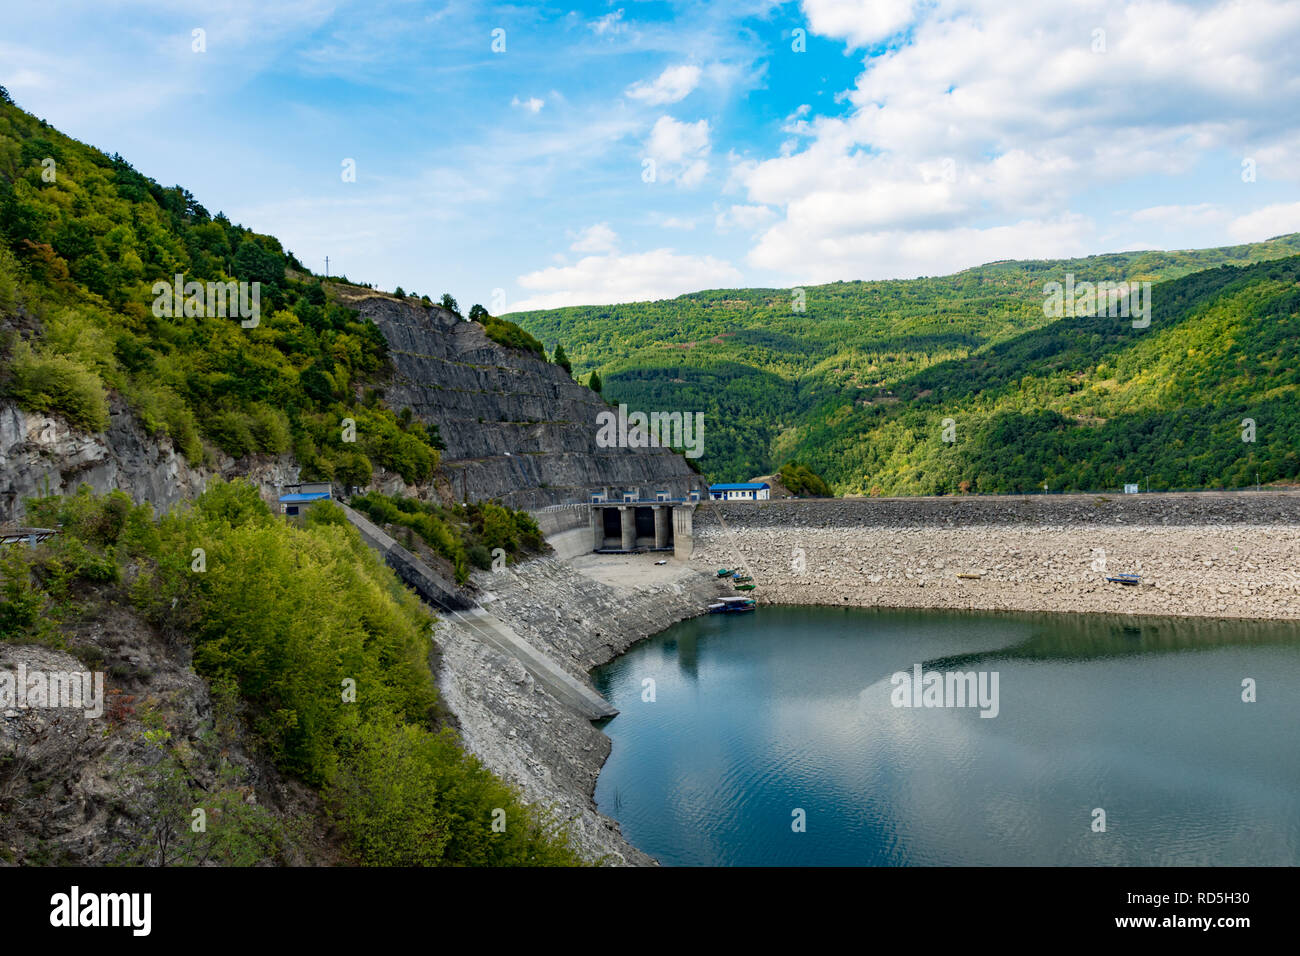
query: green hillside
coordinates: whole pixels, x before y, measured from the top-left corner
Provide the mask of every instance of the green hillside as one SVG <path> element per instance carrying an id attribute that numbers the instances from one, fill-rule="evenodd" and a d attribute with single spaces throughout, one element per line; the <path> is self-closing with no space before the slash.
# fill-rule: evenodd
<path id="1" fill-rule="evenodd" d="M 387 364 L 386 344 L 378 328 L 329 298 L 324 287 L 276 239 L 233 224 L 221 212 L 213 216 L 183 187 L 164 187 L 136 172 L 128 162 L 71 139 L 0 97 L 0 394 L 31 410 L 55 412 L 88 431 L 107 427 L 110 392 L 120 395 L 154 436 L 167 435 L 191 462 L 210 460 L 217 450 L 236 456 L 293 452 L 307 476 L 364 485 L 377 465 L 399 473 L 410 482 L 428 479 L 438 462 L 437 439 L 416 422 L 398 419 L 365 384 L 382 379 Z M 203 285 L 234 280 L 260 283 L 260 315 L 252 328 L 237 316 L 156 315 L 154 284 L 177 276 Z M 343 442 L 343 419 L 356 422 L 356 442 Z"/>
<path id="2" fill-rule="evenodd" d="M 706 412 L 704 471 L 716 480 L 744 480 L 797 458 L 846 493 L 1008 492 L 1040 488 L 1089 490 L 1149 479 L 1153 487 L 1231 486 L 1296 477 L 1294 417 L 1285 414 L 1286 393 L 1296 381 L 1285 357 L 1285 339 L 1296 334 L 1293 277 L 1300 234 L 1253 244 L 1205 250 L 1118 253 L 1071 260 L 996 262 L 950 276 L 879 282 L 841 282 L 804 289 L 806 312 L 795 311 L 792 289 L 711 290 L 670 300 L 516 314 L 515 320 L 546 343 L 562 342 L 579 375 L 598 368 L 606 397 L 636 408 Z M 1043 314 L 1043 285 L 1071 274 L 1079 281 L 1154 281 L 1151 328 L 1136 330 L 1126 318 L 1052 320 Z M 1239 440 L 1244 417 L 1257 420 L 1257 442 Z M 954 419 L 956 441 L 943 442 L 944 418 Z"/>

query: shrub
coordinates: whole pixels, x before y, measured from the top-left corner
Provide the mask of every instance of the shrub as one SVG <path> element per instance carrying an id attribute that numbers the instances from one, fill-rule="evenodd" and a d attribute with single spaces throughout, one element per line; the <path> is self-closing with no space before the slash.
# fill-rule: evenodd
<path id="1" fill-rule="evenodd" d="M 258 403 L 249 407 L 249 430 L 257 450 L 268 453 L 279 454 L 289 450 L 292 443 L 289 420 L 283 411 Z"/>
<path id="2" fill-rule="evenodd" d="M 577 865 L 582 862 L 567 846 L 563 834 L 523 803 L 512 789 L 483 768 L 476 758 L 459 750 L 451 731 L 436 733 L 389 719 L 375 720 L 358 730 L 326 792 L 332 814 L 365 866 L 516 866 Z M 499 819 L 505 829 L 493 829 Z"/>
<path id="3" fill-rule="evenodd" d="M 248 419 L 241 412 L 231 409 L 215 411 L 205 422 L 204 433 L 221 449 L 235 458 L 239 458 L 252 454 L 257 447 Z"/>
<path id="4" fill-rule="evenodd" d="M 466 550 L 467 557 L 472 565 L 481 570 L 487 570 L 491 568 L 492 564 L 492 552 L 485 546 L 477 543 L 469 546 Z"/>
<path id="5" fill-rule="evenodd" d="M 5 393 L 24 409 L 61 415 L 73 426 L 86 432 L 100 432 L 108 429 L 109 411 L 107 397 L 102 383 L 96 374 L 77 362 L 64 356 L 38 353 L 27 342 L 21 341 L 15 346 L 10 362 Z"/>
<path id="6" fill-rule="evenodd" d="M 545 361 L 546 356 L 544 347 L 541 342 L 516 324 L 507 320 L 486 315 L 484 322 L 484 329 L 489 338 L 504 346 L 531 352 Z"/>
<path id="7" fill-rule="evenodd" d="M 25 549 L 18 547 L 0 548 L 0 641 L 15 641 L 21 639 L 43 614 L 46 606 L 46 596 L 34 586 L 31 561 Z"/>

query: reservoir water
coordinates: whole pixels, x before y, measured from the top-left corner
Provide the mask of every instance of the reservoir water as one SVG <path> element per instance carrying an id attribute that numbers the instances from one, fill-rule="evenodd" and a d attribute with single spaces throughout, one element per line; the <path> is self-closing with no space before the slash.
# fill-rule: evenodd
<path id="1" fill-rule="evenodd" d="M 619 821 L 629 842 L 670 865 L 1300 865 L 1300 625 L 1085 615 L 1043 615 L 772 606 L 748 615 L 707 616 L 685 621 L 642 643 L 593 674 L 597 687 L 622 712 L 603 726 L 614 745 L 595 790 L 599 810 Z"/>

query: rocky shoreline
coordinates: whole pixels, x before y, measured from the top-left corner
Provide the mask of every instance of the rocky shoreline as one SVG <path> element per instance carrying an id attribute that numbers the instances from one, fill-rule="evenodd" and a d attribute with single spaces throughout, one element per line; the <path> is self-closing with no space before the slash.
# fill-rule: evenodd
<path id="1" fill-rule="evenodd" d="M 746 566 L 755 578 L 759 603 L 1135 614 L 1300 620 L 1300 493 L 1264 493 L 1244 495 L 1067 496 L 1026 499 L 897 499 L 887 502 L 813 502 L 705 509 L 697 516 L 692 567 Z M 1131 586 L 1105 581 L 1116 574 L 1140 574 L 1141 583 Z"/>
<path id="2" fill-rule="evenodd" d="M 539 685 L 517 660 L 494 649 L 474 636 L 472 623 L 448 615 L 440 622 L 435 637 L 442 658 L 437 675 L 445 703 L 456 716 L 464 745 L 494 772 L 520 788 L 528 801 L 549 808 L 568 827 L 573 841 L 589 859 L 613 865 L 654 865 L 654 859 L 626 843 L 616 822 L 598 813 L 593 800 L 597 776 L 611 750 L 610 738 Z M 648 555 L 562 560 L 546 556 L 507 569 L 474 575 L 484 606 L 535 647 L 580 679 L 589 682 L 589 670 L 610 660 L 635 643 L 701 611 L 720 592 L 716 579 L 675 562 L 659 568 Z"/>
<path id="3" fill-rule="evenodd" d="M 759 603 L 1011 611 L 1049 611 L 1300 620 L 1300 493 L 1264 493 L 1254 495 L 1057 496 L 1033 498 L 847 500 L 711 504 L 696 511 L 692 559 L 657 568 L 653 555 L 549 557 L 474 578 L 485 607 L 580 679 L 637 642 L 700 612 L 716 595 L 732 592 L 715 577 L 716 568 L 743 566 L 755 576 Z M 612 747 L 608 737 L 537 686 L 521 665 L 477 640 L 464 623 L 444 619 L 436 637 L 442 653 L 439 681 L 447 704 L 458 717 L 464 742 L 491 769 L 520 787 L 527 800 L 553 808 L 585 855 L 615 865 L 654 865 L 652 859 L 626 842 L 616 823 L 598 812 L 592 800 L 597 776 Z M 1105 576 L 1137 572 L 1143 579 L 1136 587 L 1105 582 Z"/>

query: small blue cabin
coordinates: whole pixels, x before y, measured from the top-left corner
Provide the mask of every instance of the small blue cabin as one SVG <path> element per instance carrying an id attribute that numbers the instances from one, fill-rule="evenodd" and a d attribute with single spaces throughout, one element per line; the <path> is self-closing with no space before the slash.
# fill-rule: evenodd
<path id="1" fill-rule="evenodd" d="M 765 482 L 747 482 L 745 483 L 718 483 L 710 486 L 710 496 L 712 500 L 766 500 L 770 498 L 770 485 Z"/>
<path id="2" fill-rule="evenodd" d="M 284 486 L 285 493 L 278 498 L 282 513 L 287 516 L 297 516 L 313 503 L 322 500 L 332 500 L 332 485 L 328 482 L 316 482 Z"/>

